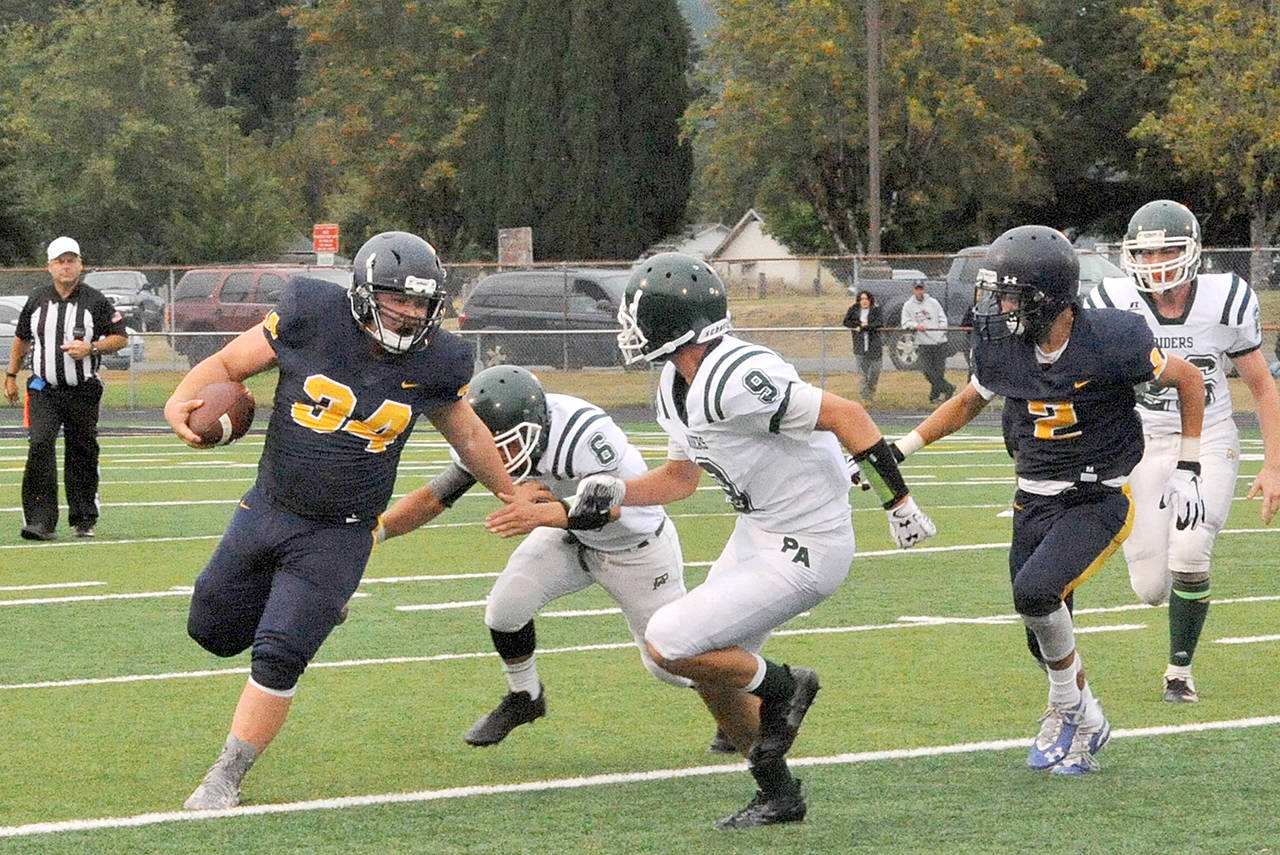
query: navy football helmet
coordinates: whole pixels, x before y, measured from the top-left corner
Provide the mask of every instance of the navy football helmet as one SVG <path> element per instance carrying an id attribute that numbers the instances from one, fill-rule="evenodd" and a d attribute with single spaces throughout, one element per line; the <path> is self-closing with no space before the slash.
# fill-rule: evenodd
<path id="1" fill-rule="evenodd" d="M 550 430 L 550 417 L 544 389 L 536 377 L 524 368 L 500 364 L 481 371 L 470 380 L 467 399 L 472 408 L 493 434 L 495 443 L 513 480 L 518 483 L 526 479 L 547 448 Z"/>
<path id="2" fill-rule="evenodd" d="M 349 295 L 352 314 L 362 329 L 388 352 L 402 353 L 423 349 L 429 336 L 443 320 L 449 296 L 444 286 L 446 273 L 432 245 L 416 235 L 398 230 L 377 234 L 364 243 L 355 257 L 353 282 Z"/>
<path id="3" fill-rule="evenodd" d="M 1163 292 L 1193 280 L 1199 271 L 1201 256 L 1201 231 L 1197 218 L 1185 205 L 1169 200 L 1156 200 L 1143 205 L 1132 215 L 1122 245 L 1122 268 L 1134 276 L 1136 289 L 1150 293 Z M 1163 250 L 1176 249 L 1176 254 L 1170 255 Z M 1152 254 L 1160 253 L 1160 258 L 1152 260 Z"/>
<path id="4" fill-rule="evenodd" d="M 626 363 L 662 360 L 684 344 L 707 342 L 723 336 L 730 328 L 725 286 L 713 269 L 703 260 L 686 254 L 670 252 L 655 255 L 640 262 L 630 278 L 617 316 L 622 329 L 617 338 Z"/>
<path id="5" fill-rule="evenodd" d="M 1029 225 L 1017 227 L 1004 232 L 990 246 L 977 275 L 977 298 L 974 308 L 975 327 L 982 338 L 989 341 L 1013 335 L 1035 344 L 1041 341 L 1060 312 L 1075 302 L 1079 285 L 1079 261 L 1068 239 L 1060 232 L 1049 227 Z"/>

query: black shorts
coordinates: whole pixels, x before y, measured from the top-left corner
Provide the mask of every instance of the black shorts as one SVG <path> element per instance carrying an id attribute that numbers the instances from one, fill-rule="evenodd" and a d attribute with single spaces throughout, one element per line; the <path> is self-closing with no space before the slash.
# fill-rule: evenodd
<path id="1" fill-rule="evenodd" d="M 1013 531 L 1009 560 L 1015 607 L 1022 614 L 1041 616 L 1053 612 L 1077 586 L 1096 572 L 1127 536 L 1132 525 L 1133 511 L 1128 488 L 1113 488 L 1100 485 L 1079 485 L 1055 496 L 1042 496 L 1019 490 L 1015 493 Z"/>

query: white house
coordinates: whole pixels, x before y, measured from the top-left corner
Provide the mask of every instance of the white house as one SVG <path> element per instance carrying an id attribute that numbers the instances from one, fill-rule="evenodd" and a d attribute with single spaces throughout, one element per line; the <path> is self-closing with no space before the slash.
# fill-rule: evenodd
<path id="1" fill-rule="evenodd" d="M 759 286 L 762 275 L 770 294 L 785 290 L 801 290 L 812 291 L 815 278 L 819 275 L 819 261 L 797 258 L 788 247 L 766 232 L 763 219 L 754 209 L 749 209 L 728 232 L 718 246 L 706 256 L 730 285 L 736 284 L 750 288 Z M 829 285 L 833 277 L 829 271 L 824 271 L 823 280 Z"/>

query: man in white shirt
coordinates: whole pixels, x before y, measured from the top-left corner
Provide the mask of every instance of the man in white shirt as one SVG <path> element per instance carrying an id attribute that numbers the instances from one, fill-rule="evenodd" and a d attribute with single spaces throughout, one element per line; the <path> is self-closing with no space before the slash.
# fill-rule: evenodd
<path id="1" fill-rule="evenodd" d="M 903 304 L 900 323 L 903 329 L 914 330 L 914 339 L 919 355 L 920 369 L 930 384 L 930 403 L 950 398 L 956 388 L 945 379 L 945 361 L 949 353 L 947 333 L 948 320 L 942 305 L 934 298 L 927 294 L 924 281 L 916 281 L 912 296 Z"/>

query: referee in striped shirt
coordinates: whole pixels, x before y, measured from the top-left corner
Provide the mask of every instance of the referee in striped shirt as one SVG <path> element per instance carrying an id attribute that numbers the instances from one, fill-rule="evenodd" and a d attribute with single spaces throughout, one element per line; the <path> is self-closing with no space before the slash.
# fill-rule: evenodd
<path id="1" fill-rule="evenodd" d="M 32 352 L 32 373 L 26 382 L 30 448 L 22 484 L 24 520 L 21 537 L 33 540 L 53 540 L 58 519 L 56 441 L 59 428 L 63 429 L 65 449 L 64 474 L 69 523 L 79 537 L 92 537 L 98 516 L 98 457 L 97 425 L 103 386 L 97 375 L 101 355 L 121 350 L 128 343 L 124 319 L 102 293 L 80 281 L 83 265 L 77 241 L 64 235 L 53 240 L 46 249 L 52 284 L 34 290 L 20 313 L 4 382 L 5 394 L 11 406 L 19 403 L 17 377 L 24 358 Z"/>

